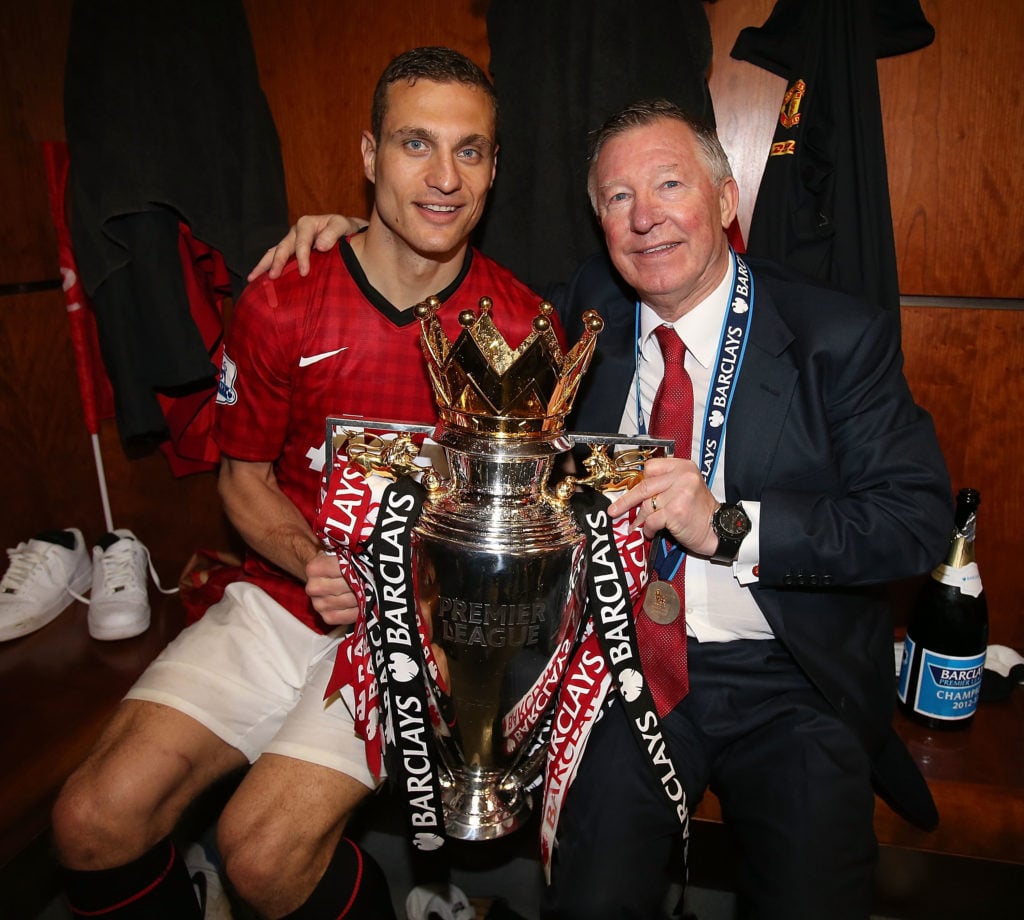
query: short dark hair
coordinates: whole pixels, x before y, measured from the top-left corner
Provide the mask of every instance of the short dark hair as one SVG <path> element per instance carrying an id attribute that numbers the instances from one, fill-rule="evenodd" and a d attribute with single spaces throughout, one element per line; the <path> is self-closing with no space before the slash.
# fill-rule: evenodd
<path id="1" fill-rule="evenodd" d="M 380 76 L 374 91 L 371 116 L 371 129 L 376 142 L 380 143 L 382 127 L 388 106 L 388 90 L 395 83 L 404 80 L 413 85 L 419 78 L 440 83 L 459 83 L 481 89 L 490 100 L 496 121 L 497 115 L 497 98 L 490 80 L 481 68 L 464 55 L 450 48 L 441 46 L 427 46 L 412 49 L 394 58 Z"/>
<path id="2" fill-rule="evenodd" d="M 672 101 L 661 98 L 636 101 L 610 116 L 601 126 L 590 135 L 588 150 L 588 191 L 593 206 L 596 201 L 595 175 L 596 163 L 602 148 L 608 140 L 631 129 L 647 125 L 664 118 L 676 120 L 688 126 L 695 136 L 712 178 L 717 183 L 733 175 L 730 164 L 714 127 L 701 119 L 688 114 Z"/>

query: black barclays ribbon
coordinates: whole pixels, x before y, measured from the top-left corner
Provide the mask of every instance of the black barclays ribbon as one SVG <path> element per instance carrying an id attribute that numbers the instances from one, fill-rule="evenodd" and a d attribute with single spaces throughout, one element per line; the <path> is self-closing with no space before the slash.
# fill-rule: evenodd
<path id="1" fill-rule="evenodd" d="M 688 839 L 689 815 L 686 794 L 664 736 L 654 702 L 641 668 L 635 624 L 635 612 L 622 562 L 617 549 L 611 519 L 606 511 L 611 501 L 599 491 L 588 489 L 575 493 L 572 499 L 573 512 L 588 541 L 588 557 L 587 580 L 590 612 L 599 643 L 627 714 L 634 736 L 644 752 L 655 777 L 682 825 L 684 839 Z"/>
<path id="2" fill-rule="evenodd" d="M 417 624 L 410 535 L 423 507 L 424 489 L 410 477 L 400 477 L 383 495 L 375 527 L 367 547 L 368 573 L 372 575 L 372 600 L 368 606 L 367 635 L 377 680 L 380 708 L 385 726 L 385 757 L 391 785 L 401 790 L 405 802 L 412 842 L 422 852 L 439 849 L 446 839 L 439 773 L 432 745 L 433 730 L 426 690 L 431 681 Z"/>

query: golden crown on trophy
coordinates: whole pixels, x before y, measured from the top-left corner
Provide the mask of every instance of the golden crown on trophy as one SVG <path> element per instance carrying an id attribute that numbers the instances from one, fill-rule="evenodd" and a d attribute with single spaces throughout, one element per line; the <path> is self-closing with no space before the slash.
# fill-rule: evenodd
<path id="1" fill-rule="evenodd" d="M 589 365 L 603 321 L 596 311 L 587 311 L 583 317 L 584 330 L 579 342 L 564 354 L 551 324 L 552 304 L 541 301 L 531 334 L 515 349 L 510 347 L 491 319 L 492 300 L 483 296 L 479 302 L 480 314 L 465 309 L 458 317 L 462 330 L 453 344 L 444 332 L 437 316 L 441 301 L 433 297 L 414 308 L 421 324 L 421 338 L 441 422 L 479 435 L 529 439 L 562 430 L 581 381 Z"/>

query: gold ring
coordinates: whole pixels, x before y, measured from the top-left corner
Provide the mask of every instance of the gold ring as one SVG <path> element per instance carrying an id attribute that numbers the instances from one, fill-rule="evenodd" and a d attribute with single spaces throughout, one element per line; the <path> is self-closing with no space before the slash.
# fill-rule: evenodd
<path id="1" fill-rule="evenodd" d="M 657 496 L 654 496 L 651 498 L 652 510 L 656 512 L 657 510 L 657 501 L 656 503 Z"/>

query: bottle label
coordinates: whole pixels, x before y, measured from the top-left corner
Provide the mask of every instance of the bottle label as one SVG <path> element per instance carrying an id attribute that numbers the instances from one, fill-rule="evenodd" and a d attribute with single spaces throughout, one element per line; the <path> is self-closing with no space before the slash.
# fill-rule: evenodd
<path id="1" fill-rule="evenodd" d="M 974 597 L 979 597 L 983 590 L 978 564 L 973 562 L 960 567 L 953 567 L 942 563 L 932 571 L 932 578 L 944 585 L 957 588 L 964 594 Z"/>
<path id="2" fill-rule="evenodd" d="M 977 706 L 986 656 L 984 652 L 976 656 L 960 657 L 939 654 L 924 648 L 919 648 L 908 635 L 905 640 L 904 657 L 898 688 L 899 697 L 915 711 L 926 717 L 943 720 L 959 720 L 972 716 Z M 908 701 L 911 667 L 915 654 L 920 654 L 921 663 L 916 690 Z"/>

